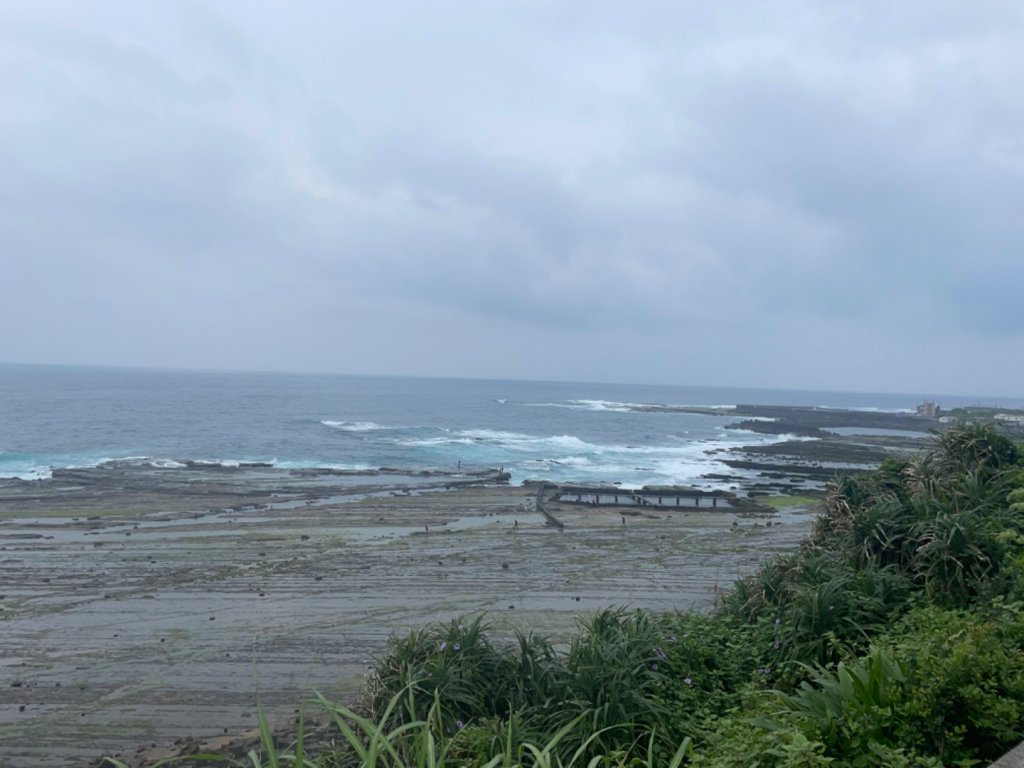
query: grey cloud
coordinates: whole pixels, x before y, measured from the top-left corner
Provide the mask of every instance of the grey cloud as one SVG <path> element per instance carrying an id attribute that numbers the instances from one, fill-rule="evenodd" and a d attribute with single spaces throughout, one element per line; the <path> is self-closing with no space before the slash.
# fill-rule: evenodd
<path id="1" fill-rule="evenodd" d="M 897 326 L 902 334 L 931 333 L 988 350 L 995 342 L 1024 353 L 1024 325 L 1014 303 L 1021 283 L 1024 100 L 1018 95 L 1024 60 L 1016 45 L 1024 20 L 1015 4 L 903 6 L 797 3 L 656 5 L 634 12 L 609 3 L 487 5 L 395 3 L 366 7 L 305 3 L 286 13 L 271 6 L 173 4 L 154 9 L 113 2 L 94 14 L 47 3 L 0 11 L 0 259 L 25 289 L 0 309 L 5 324 L 32 310 L 41 315 L 40 329 L 0 343 L 0 359 L 61 361 L 72 353 L 47 327 L 74 326 L 76 361 L 181 364 L 402 372 L 384 350 L 402 349 L 407 372 L 559 378 L 554 359 L 525 352 L 552 343 L 594 352 L 614 343 L 641 351 L 683 346 L 722 357 L 722 383 L 781 383 L 781 379 L 746 380 L 750 360 L 769 372 L 772 350 L 845 343 L 852 370 L 892 368 L 892 381 L 908 382 L 943 348 L 936 338 L 915 359 L 877 341 Z M 500 339 L 522 369 L 510 369 L 498 354 L 457 361 L 432 342 L 437 333 Z M 344 362 L 325 363 L 318 349 L 339 342 L 331 327 L 359 328 Z M 189 340 L 133 334 L 129 319 L 141 313 Z M 271 343 L 278 356 L 225 331 L 241 318 Z M 839 374 L 808 367 L 808 386 L 844 386 Z M 666 381 L 691 375 L 670 358 L 648 371 Z"/>

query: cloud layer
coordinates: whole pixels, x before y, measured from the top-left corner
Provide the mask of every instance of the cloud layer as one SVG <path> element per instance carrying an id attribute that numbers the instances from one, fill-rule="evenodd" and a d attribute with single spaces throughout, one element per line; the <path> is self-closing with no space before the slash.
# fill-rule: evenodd
<path id="1" fill-rule="evenodd" d="M 1019 395 L 1024 367 L 1024 95 L 1024 14 L 1018 4 L 792 3 L 647 4 L 641 11 L 603 2 L 304 4 L 295 9 L 257 4 L 34 3 L 0 10 L 0 261 L 5 276 L 0 360 L 661 382 Z"/>

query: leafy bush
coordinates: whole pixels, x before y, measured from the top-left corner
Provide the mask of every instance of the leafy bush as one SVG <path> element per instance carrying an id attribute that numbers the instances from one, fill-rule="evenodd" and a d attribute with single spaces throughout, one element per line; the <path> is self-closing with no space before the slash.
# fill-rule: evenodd
<path id="1" fill-rule="evenodd" d="M 691 764 L 696 768 L 735 768 L 740 765 L 746 768 L 816 768 L 833 765 L 833 759 L 824 755 L 825 744 L 810 739 L 795 725 L 767 729 L 741 717 L 723 717 L 716 722 L 716 730 L 710 734 L 704 744 L 696 749 Z"/>
<path id="2" fill-rule="evenodd" d="M 528 689 L 548 684 L 541 678 L 548 673 L 544 661 L 555 658 L 548 645 L 536 638 L 528 640 L 532 654 L 528 660 L 534 676 L 528 680 L 522 676 L 528 665 L 507 651 L 496 649 L 488 639 L 482 617 L 472 619 L 458 618 L 445 625 L 412 631 L 404 637 L 392 637 L 386 653 L 376 664 L 368 685 L 367 708 L 371 718 L 378 718 L 388 711 L 387 725 L 398 725 L 412 719 L 415 712 L 427 712 L 436 700 L 443 702 L 444 727 L 453 732 L 458 722 L 468 722 L 474 719 L 508 715 Z M 399 692 L 406 692 L 396 706 L 391 705 Z"/>
<path id="3" fill-rule="evenodd" d="M 904 727 L 900 737 L 903 742 L 952 762 L 969 758 L 995 759 L 1019 741 L 1024 730 L 1024 615 L 1019 604 L 1006 605 L 998 601 L 990 607 L 979 611 L 949 610 L 930 605 L 913 611 L 879 642 L 901 659 L 906 676 L 903 695 L 897 711 Z"/>
<path id="4" fill-rule="evenodd" d="M 890 747 L 895 747 L 893 733 L 896 725 L 894 707 L 899 700 L 904 675 L 899 666 L 885 652 L 875 649 L 866 656 L 850 664 L 840 662 L 834 672 L 820 671 L 809 681 L 803 682 L 797 692 L 791 695 L 781 695 L 777 713 L 782 723 L 799 725 L 809 737 L 824 744 L 826 754 L 859 766 L 886 766 L 892 757 Z M 781 728 L 768 721 L 769 729 Z"/>

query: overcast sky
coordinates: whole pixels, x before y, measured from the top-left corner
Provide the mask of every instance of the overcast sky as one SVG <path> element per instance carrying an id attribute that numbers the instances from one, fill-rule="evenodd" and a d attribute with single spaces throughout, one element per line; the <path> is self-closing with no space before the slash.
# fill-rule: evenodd
<path id="1" fill-rule="evenodd" d="M 0 361 L 610 381 L 1024 396 L 1024 5 L 1017 0 L 976 2 L 550 2 L 46 2 L 0 5 Z"/>

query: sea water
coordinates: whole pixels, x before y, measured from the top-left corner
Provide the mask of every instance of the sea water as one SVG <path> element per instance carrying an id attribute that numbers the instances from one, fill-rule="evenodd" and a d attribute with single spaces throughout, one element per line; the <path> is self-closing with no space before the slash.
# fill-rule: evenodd
<path id="1" fill-rule="evenodd" d="M 47 479 L 54 468 L 94 466 L 116 460 L 173 467 L 190 460 L 217 463 L 266 462 L 284 468 L 317 467 L 372 469 L 381 467 L 463 469 L 503 467 L 517 483 L 531 478 L 567 482 L 620 482 L 624 487 L 698 482 L 704 473 L 726 470 L 714 450 L 775 441 L 781 438 L 725 428 L 740 420 L 723 407 L 720 416 L 636 410 L 646 404 L 712 406 L 771 404 L 913 411 L 921 395 L 847 393 L 674 386 L 264 373 L 240 373 L 0 365 L 0 477 Z M 937 398 L 943 406 L 986 403 L 1020 408 L 1024 402 L 962 396 Z"/>

